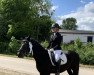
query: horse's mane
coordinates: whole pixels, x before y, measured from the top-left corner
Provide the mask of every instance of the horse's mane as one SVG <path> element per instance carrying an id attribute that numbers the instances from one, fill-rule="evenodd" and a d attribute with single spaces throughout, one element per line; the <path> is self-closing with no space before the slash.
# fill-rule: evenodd
<path id="1" fill-rule="evenodd" d="M 37 53 L 38 57 L 41 57 L 41 59 L 46 61 L 46 59 L 45 58 L 49 59 L 48 52 L 47 50 L 45 50 L 45 48 L 39 42 L 33 39 L 29 40 L 32 42 L 32 44 L 34 47 L 33 47 L 34 51 Z M 40 53 L 40 54 L 39 53 Z M 38 54 L 39 54 L 39 55 Z"/>
<path id="2" fill-rule="evenodd" d="M 45 49 L 37 40 L 31 39 L 30 38 L 30 42 L 32 42 L 32 45 L 33 43 L 36 47 L 37 46 L 41 48 L 41 50 L 45 50 Z"/>

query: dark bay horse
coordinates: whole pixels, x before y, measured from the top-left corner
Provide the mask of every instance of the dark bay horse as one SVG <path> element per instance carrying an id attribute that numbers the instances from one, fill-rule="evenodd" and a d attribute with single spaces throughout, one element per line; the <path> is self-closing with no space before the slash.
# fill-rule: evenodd
<path id="1" fill-rule="evenodd" d="M 33 39 L 32 40 L 29 36 L 28 38 L 24 39 L 22 44 L 20 48 L 18 53 L 18 57 L 23 58 L 25 54 L 30 52 L 31 51 L 32 51 L 34 59 L 35 59 L 36 63 L 36 67 L 40 74 L 41 75 L 50 75 L 52 73 L 56 73 L 56 66 L 54 66 L 52 65 L 49 57 L 47 49 L 46 51 L 45 48 L 42 47 L 38 42 Z M 63 65 L 60 66 L 60 73 L 65 71 L 66 69 L 69 75 L 78 75 L 79 69 L 79 56 L 76 52 L 72 51 L 67 51 L 69 52 L 65 52 L 65 53 L 67 57 L 67 63 Z"/>

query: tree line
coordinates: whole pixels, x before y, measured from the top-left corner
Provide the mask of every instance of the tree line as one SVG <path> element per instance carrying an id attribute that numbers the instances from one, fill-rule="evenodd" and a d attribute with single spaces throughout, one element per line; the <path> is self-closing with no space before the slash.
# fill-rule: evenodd
<path id="1" fill-rule="evenodd" d="M 47 38 L 49 34 L 48 32 L 51 30 L 49 30 L 52 22 L 51 17 L 51 11 L 50 13 L 49 9 L 51 6 L 50 1 L 48 0 L 1 0 L 0 17 L 0 39 L 3 39 L 1 40 L 0 41 L 9 40 L 10 40 L 13 35 L 16 39 L 20 39 L 25 37 L 26 36 L 30 35 L 35 38 L 39 40 L 42 40 L 47 39 Z M 42 38 L 42 39 L 40 38 L 41 36 Z M 48 35 L 45 35 L 46 34 Z"/>
<path id="2" fill-rule="evenodd" d="M 52 24 L 53 23 L 55 22 L 51 19 L 53 11 L 50 11 L 52 4 L 51 5 L 51 0 L 0 0 L 1 4 L 0 5 L 0 41 L 9 41 L 13 35 L 16 39 L 21 39 L 29 35 L 31 36 L 39 41 L 43 41 L 49 37 L 50 33 L 50 28 Z M 74 30 L 77 28 L 76 21 L 76 19 L 74 18 L 66 18 L 68 19 L 64 19 L 62 22 L 61 28 L 65 29 Z"/>

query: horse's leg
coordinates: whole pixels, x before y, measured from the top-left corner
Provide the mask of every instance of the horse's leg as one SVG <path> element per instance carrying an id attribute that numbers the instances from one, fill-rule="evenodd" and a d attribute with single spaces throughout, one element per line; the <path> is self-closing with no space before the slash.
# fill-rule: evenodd
<path id="1" fill-rule="evenodd" d="M 73 73 L 71 69 L 67 69 L 67 71 L 69 75 L 73 75 Z"/>
<path id="2" fill-rule="evenodd" d="M 55 75 L 60 75 L 60 73 L 55 73 Z"/>
<path id="3" fill-rule="evenodd" d="M 73 75 L 78 75 L 79 73 L 79 66 L 75 66 L 77 67 L 73 68 Z"/>
<path id="4" fill-rule="evenodd" d="M 78 75 L 79 73 L 79 69 L 74 69 L 73 71 L 73 75 Z"/>
<path id="5" fill-rule="evenodd" d="M 76 57 L 72 60 L 74 60 L 72 64 L 70 65 L 72 65 L 73 75 L 78 75 L 79 73 L 79 61 L 80 59 L 78 54 L 77 54 L 73 57 Z"/>
<path id="6" fill-rule="evenodd" d="M 60 66 L 61 60 L 60 58 L 56 64 L 56 71 L 55 75 L 60 75 Z"/>

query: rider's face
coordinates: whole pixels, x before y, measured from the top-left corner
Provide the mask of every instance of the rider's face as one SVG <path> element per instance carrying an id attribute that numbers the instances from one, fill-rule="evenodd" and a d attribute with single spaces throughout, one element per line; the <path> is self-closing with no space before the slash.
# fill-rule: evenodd
<path id="1" fill-rule="evenodd" d="M 54 32 L 58 32 L 59 30 L 59 28 L 52 28 L 51 31 Z"/>

